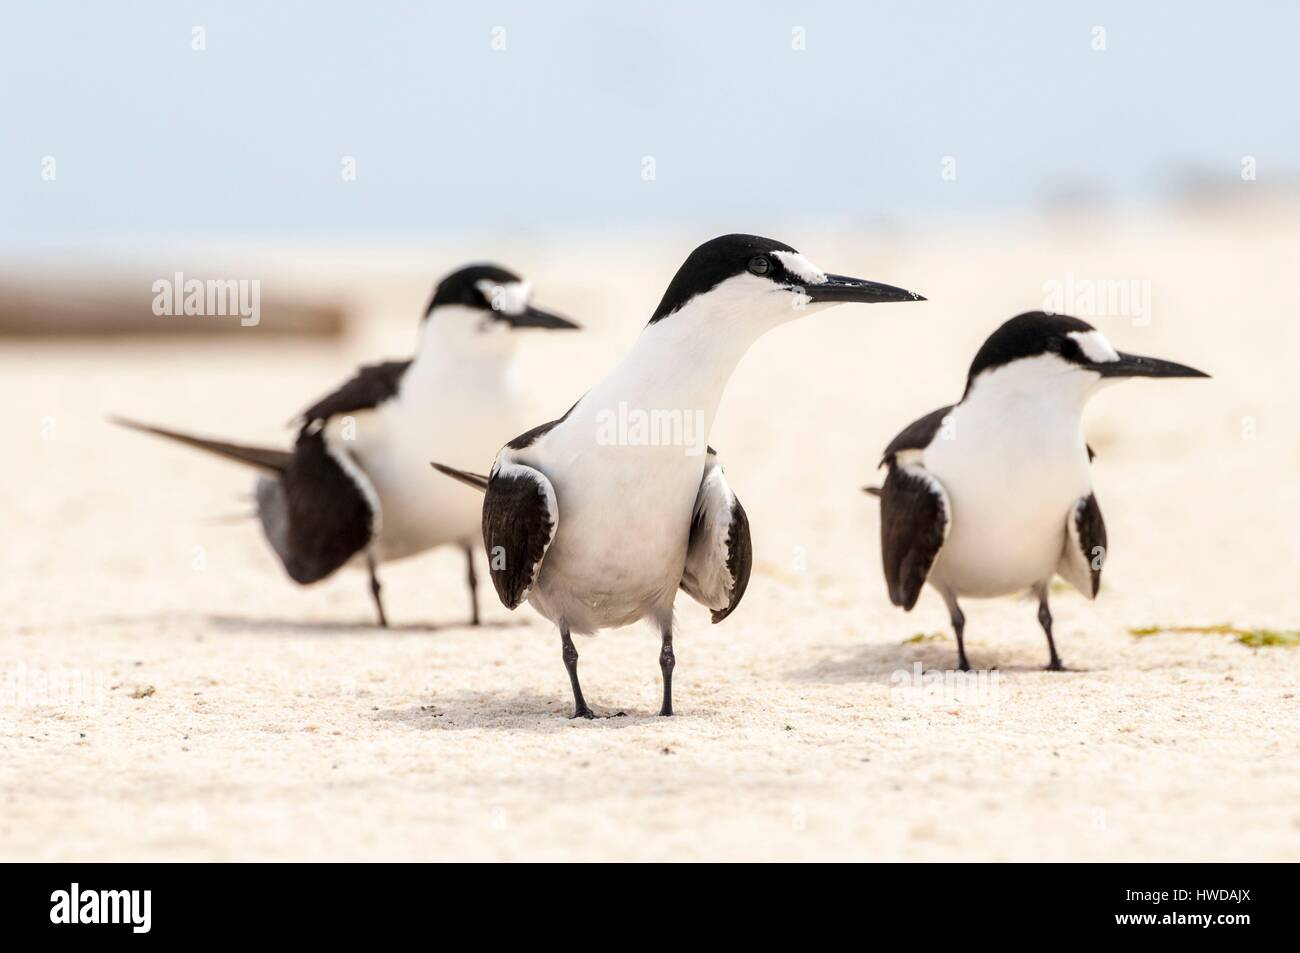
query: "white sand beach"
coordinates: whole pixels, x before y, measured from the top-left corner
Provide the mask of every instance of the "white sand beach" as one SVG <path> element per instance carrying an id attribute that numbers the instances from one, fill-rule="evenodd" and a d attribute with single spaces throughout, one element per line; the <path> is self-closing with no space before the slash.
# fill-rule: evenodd
<path id="1" fill-rule="evenodd" d="M 482 581 L 487 626 L 469 629 L 460 553 L 444 549 L 383 569 L 391 631 L 375 630 L 364 575 L 349 570 L 306 590 L 286 579 L 251 520 L 224 519 L 248 510 L 249 471 L 105 423 L 113 412 L 227 438 L 287 443 L 286 420 L 365 361 L 405 354 L 433 277 L 461 262 L 447 246 L 415 250 L 387 271 L 300 256 L 295 281 L 328 280 L 359 316 L 341 341 L 260 336 L 258 327 L 207 338 L 0 339 L 0 394 L 9 438 L 0 468 L 0 764 L 0 860 L 673 860 L 1300 860 L 1300 648 L 1247 646 L 1224 634 L 1130 635 L 1144 625 L 1300 628 L 1300 443 L 1295 215 L 1262 210 L 962 223 L 867 235 L 806 225 L 769 228 L 825 268 L 916 289 L 927 304 L 841 308 L 777 330 L 754 347 L 733 379 L 711 438 L 751 519 L 756 563 L 745 601 L 721 626 L 681 593 L 673 719 L 659 719 L 658 636 L 645 626 L 578 640 L 584 688 L 593 707 L 625 717 L 575 722 L 555 629 L 527 607 L 508 613 Z M 901 673 L 951 668 L 955 651 L 942 601 L 928 590 L 910 615 L 890 606 L 881 576 L 877 503 L 862 493 L 889 438 L 917 416 L 959 398 L 969 361 L 988 332 L 1016 312 L 1043 307 L 1047 288 L 1100 280 L 1147 282 L 1146 313 L 1090 317 L 1118 347 L 1203 367 L 1212 381 L 1133 381 L 1097 396 L 1085 420 L 1112 549 L 1097 602 L 1063 590 L 1054 595 L 1058 645 L 1070 672 L 1042 672 L 1047 653 L 1031 601 L 968 602 L 968 651 L 985 681 L 957 695 L 900 687 Z M 558 415 L 629 346 L 686 251 L 708 235 L 675 233 L 632 244 L 612 238 L 479 249 L 532 277 L 540 301 L 587 324 L 587 334 L 526 341 L 522 372 L 537 399 L 537 423 Z"/>

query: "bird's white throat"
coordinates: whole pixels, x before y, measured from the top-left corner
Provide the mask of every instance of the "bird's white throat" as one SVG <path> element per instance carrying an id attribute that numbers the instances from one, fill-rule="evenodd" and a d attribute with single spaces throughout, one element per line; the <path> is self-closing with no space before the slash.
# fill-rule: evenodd
<path id="1" fill-rule="evenodd" d="M 731 277 L 708 292 L 697 296 L 674 313 L 646 327 L 626 356 L 584 398 L 573 412 L 603 435 L 617 422 L 662 421 L 679 430 L 689 442 L 683 449 L 696 456 L 707 439 L 727 383 L 742 357 L 757 339 L 776 326 L 827 306 L 808 303 L 767 281 L 747 274 Z"/>
<path id="2" fill-rule="evenodd" d="M 518 337 L 504 322 L 495 320 L 490 312 L 461 305 L 442 305 L 437 308 L 421 323 L 416 346 L 416 361 L 431 365 L 484 364 L 479 370 L 488 370 L 494 364 L 503 366 L 514 358 L 517 349 Z"/>

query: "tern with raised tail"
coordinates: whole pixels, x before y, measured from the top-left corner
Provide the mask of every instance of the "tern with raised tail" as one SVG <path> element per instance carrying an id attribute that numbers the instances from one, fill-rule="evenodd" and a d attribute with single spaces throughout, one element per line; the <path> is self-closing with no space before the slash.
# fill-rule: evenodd
<path id="1" fill-rule="evenodd" d="M 880 465 L 889 468 L 883 486 L 866 490 L 880 498 L 883 571 L 891 603 L 911 611 L 927 581 L 945 601 L 956 637 L 959 669 L 971 669 L 964 645 L 965 618 L 959 604 L 960 597 L 989 598 L 1031 592 L 1037 599 L 1039 620 L 1049 645 L 1049 671 L 1064 668 L 1053 637 L 1048 589 L 1058 574 L 1091 600 L 1097 596 L 1107 552 L 1107 531 L 1091 484 L 1090 465 L 1093 455 L 1085 440 L 1081 417 L 1089 399 L 1107 385 L 1131 378 L 1203 378 L 1209 375 L 1181 364 L 1117 351 L 1097 329 L 1076 317 L 1032 311 L 1008 320 L 987 339 L 972 361 L 961 401 L 933 412 L 907 426 L 886 448 Z"/>
<path id="2" fill-rule="evenodd" d="M 429 488 L 428 459 L 439 454 L 469 460 L 492 460 L 503 438 L 527 422 L 527 404 L 513 371 L 519 332 L 529 329 L 569 330 L 579 325 L 531 305 L 529 284 L 500 266 L 481 264 L 459 269 L 437 284 L 420 325 L 414 358 L 362 366 L 350 380 L 306 409 L 295 421 L 298 433 L 292 450 L 260 448 L 205 438 L 118 418 L 117 423 L 201 449 L 262 471 L 255 484 L 256 513 L 266 537 L 291 579 L 300 584 L 317 583 L 351 561 L 366 566 L 379 626 L 388 625 L 375 566 L 451 543 L 465 550 L 472 625 L 480 623 L 474 560 L 481 506 L 479 496 L 451 483 Z"/>
<path id="3" fill-rule="evenodd" d="M 539 426 L 506 443 L 486 477 L 453 468 L 446 456 L 433 464 L 438 470 L 484 491 L 482 529 L 492 580 L 502 603 L 512 610 L 525 601 L 557 626 L 577 717 L 596 717 L 580 687 L 573 636 L 650 620 L 661 634 L 662 716 L 672 715 L 673 605 L 679 587 L 710 610 L 715 624 L 737 609 L 750 578 L 751 544 L 748 519 L 707 439 L 725 387 L 740 358 L 759 337 L 787 321 L 842 303 L 906 302 L 923 300 L 919 295 L 876 282 L 825 273 L 787 244 L 750 235 L 727 235 L 695 248 L 676 274 L 629 353 L 561 418 Z"/>

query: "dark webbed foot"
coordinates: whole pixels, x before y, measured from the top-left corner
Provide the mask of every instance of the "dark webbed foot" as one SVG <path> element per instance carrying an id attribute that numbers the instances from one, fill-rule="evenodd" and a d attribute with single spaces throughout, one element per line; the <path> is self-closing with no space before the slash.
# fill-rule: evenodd
<path id="1" fill-rule="evenodd" d="M 583 708 L 576 710 L 574 714 L 570 716 L 570 720 L 581 718 L 590 720 L 626 717 L 626 712 L 620 711 L 605 715 L 598 714 L 588 707 L 584 706 Z"/>

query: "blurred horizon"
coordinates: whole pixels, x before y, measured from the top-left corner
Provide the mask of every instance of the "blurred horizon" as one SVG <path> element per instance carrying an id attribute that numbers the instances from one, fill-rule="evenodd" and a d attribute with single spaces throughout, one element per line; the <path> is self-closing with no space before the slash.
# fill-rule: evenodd
<path id="1" fill-rule="evenodd" d="M 17 147 L 0 152 L 0 251 L 182 242 L 425 240 L 643 230 L 754 231 L 791 222 L 828 223 L 880 231 L 945 220 L 1077 209 L 1133 211 L 1204 196 L 1235 202 L 1300 192 L 1300 125 L 1278 115 L 1279 91 L 1300 88 L 1293 43 L 1300 30 L 1300 6 L 1256 6 L 1229 19 L 1208 3 L 1009 5 L 989 11 L 955 3 L 873 8 L 818 2 L 796 10 L 774 3 L 633 6 L 492 4 L 484 8 L 372 8 L 362 16 L 343 4 L 141 3 L 130 7 L 21 2 L 9 4 L 1 44 L 8 81 L 0 87 L 0 117 Z M 1242 176 L 1248 159 L 1258 179 Z"/>

